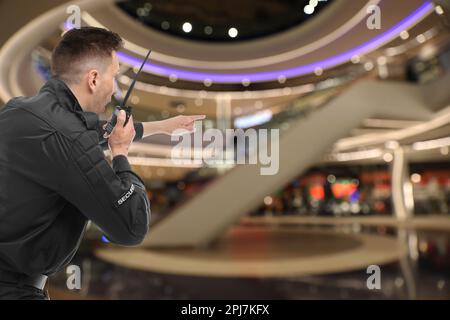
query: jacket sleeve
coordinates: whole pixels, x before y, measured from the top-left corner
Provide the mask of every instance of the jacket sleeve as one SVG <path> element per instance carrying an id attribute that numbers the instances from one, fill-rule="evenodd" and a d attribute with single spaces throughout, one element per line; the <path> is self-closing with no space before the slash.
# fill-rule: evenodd
<path id="1" fill-rule="evenodd" d="M 92 130 L 80 134 L 76 140 L 71 140 L 60 133 L 56 132 L 45 140 L 43 147 L 58 177 L 56 187 L 58 193 L 75 206 L 89 219 L 97 225 L 111 242 L 122 245 L 130 246 L 140 244 L 149 230 L 150 210 L 150 205 L 146 190 L 143 182 L 131 169 L 126 156 L 115 156 L 112 162 L 112 168 L 106 160 L 103 151 L 99 145 L 96 131 Z"/>
<path id="2" fill-rule="evenodd" d="M 100 145 L 103 150 L 107 150 L 108 148 L 108 142 L 103 136 L 104 132 L 103 127 L 103 125 L 108 121 L 100 120 L 97 128 L 99 143 Z M 142 139 L 143 137 L 143 124 L 140 122 L 134 122 L 134 126 L 135 130 L 136 133 L 134 138 L 133 141 L 137 141 Z"/>

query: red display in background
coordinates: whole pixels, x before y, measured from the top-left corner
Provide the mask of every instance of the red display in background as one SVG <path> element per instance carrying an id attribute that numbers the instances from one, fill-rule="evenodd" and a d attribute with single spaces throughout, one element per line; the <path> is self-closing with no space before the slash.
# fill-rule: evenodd
<path id="1" fill-rule="evenodd" d="M 368 184 L 386 183 L 390 184 L 391 178 L 390 172 L 385 170 L 381 171 L 372 171 L 362 172 L 360 175 L 360 179 L 361 183 Z"/>
<path id="2" fill-rule="evenodd" d="M 324 185 L 326 182 L 326 177 L 324 174 L 320 174 L 316 173 L 314 174 L 310 174 L 300 178 L 300 186 L 303 187 L 307 187 L 313 185 Z"/>
<path id="3" fill-rule="evenodd" d="M 380 183 L 381 184 L 376 184 L 374 185 L 374 189 L 377 190 L 383 191 L 390 192 L 391 188 L 391 185 L 390 184 L 386 184 Z"/>
<path id="4" fill-rule="evenodd" d="M 436 178 L 438 181 L 439 185 L 446 185 L 450 180 L 450 171 L 448 170 L 428 170 L 423 172 L 419 173 L 421 176 L 420 184 L 425 185 L 429 183 L 429 182 L 432 178 Z"/>
<path id="5" fill-rule="evenodd" d="M 344 198 L 349 197 L 356 191 L 358 187 L 356 183 L 349 182 L 347 183 L 335 182 L 337 183 L 332 184 L 331 189 L 333 194 L 335 198 L 340 199 Z"/>
<path id="6" fill-rule="evenodd" d="M 309 189 L 309 195 L 315 200 L 324 200 L 325 196 L 325 191 L 323 185 L 318 185 L 312 185 Z"/>

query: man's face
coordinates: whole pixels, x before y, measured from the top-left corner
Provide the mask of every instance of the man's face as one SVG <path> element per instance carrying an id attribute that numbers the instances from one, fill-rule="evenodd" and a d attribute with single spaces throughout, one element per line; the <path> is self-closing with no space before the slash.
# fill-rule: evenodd
<path id="1" fill-rule="evenodd" d="M 101 113 L 105 112 L 106 105 L 111 102 L 111 98 L 115 91 L 115 78 L 119 71 L 119 61 L 116 52 L 113 52 L 111 62 L 104 71 L 99 76 L 98 88 L 94 94 L 94 108 L 93 112 L 97 113 Z"/>

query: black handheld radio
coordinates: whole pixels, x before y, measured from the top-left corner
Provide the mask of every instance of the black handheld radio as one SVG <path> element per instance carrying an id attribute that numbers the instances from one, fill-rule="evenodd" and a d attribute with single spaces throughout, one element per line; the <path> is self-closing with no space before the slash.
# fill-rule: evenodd
<path id="1" fill-rule="evenodd" d="M 128 121 L 132 111 L 132 107 L 128 106 L 126 106 L 127 101 L 133 89 L 136 82 L 138 76 L 146 62 L 151 52 L 151 50 L 150 49 L 138 71 L 135 75 L 133 80 L 127 92 L 125 97 L 122 102 L 120 106 L 116 106 L 116 107 L 111 118 L 107 123 L 105 129 L 105 131 L 109 134 L 111 133 L 115 126 L 117 122 L 117 117 L 120 111 L 123 110 L 126 112 L 126 119 L 124 125 L 125 126 L 126 125 Z"/>

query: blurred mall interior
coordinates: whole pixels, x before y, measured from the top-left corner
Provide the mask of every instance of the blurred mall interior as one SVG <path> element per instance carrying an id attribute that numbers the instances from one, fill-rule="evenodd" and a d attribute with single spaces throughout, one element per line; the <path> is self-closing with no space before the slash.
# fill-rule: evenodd
<path id="1" fill-rule="evenodd" d="M 126 91 L 148 48 L 153 52 L 137 82 L 130 100 L 135 121 L 156 121 L 179 115 L 206 114 L 198 129 L 257 129 L 279 129 L 278 164 L 277 174 L 261 175 L 262 164 L 211 163 L 173 161 L 173 149 L 177 141 L 166 135 L 153 135 L 131 145 L 129 161 L 145 182 L 152 209 L 150 232 L 142 244 L 134 248 L 111 245 L 96 226 L 91 223 L 73 263 L 82 269 L 82 289 L 68 290 L 66 269 L 50 277 L 49 294 L 54 299 L 450 299 L 450 0 L 397 0 L 238 0 L 216 1 L 185 0 L 71 1 L 59 0 L 23 1 L 0 0 L 0 101 L 2 105 L 14 96 L 33 96 L 50 76 L 50 54 L 63 32 L 73 27 L 78 7 L 82 26 L 104 27 L 119 33 L 126 43 L 119 55 L 121 68 L 117 81 L 119 89 L 103 118 L 108 119 L 121 94 Z M 223 142 L 226 154 L 253 153 L 240 134 Z M 381 289 L 369 289 L 367 268 L 371 265 L 381 266 Z M 203 145 L 192 145 L 192 153 L 210 157 Z"/>

